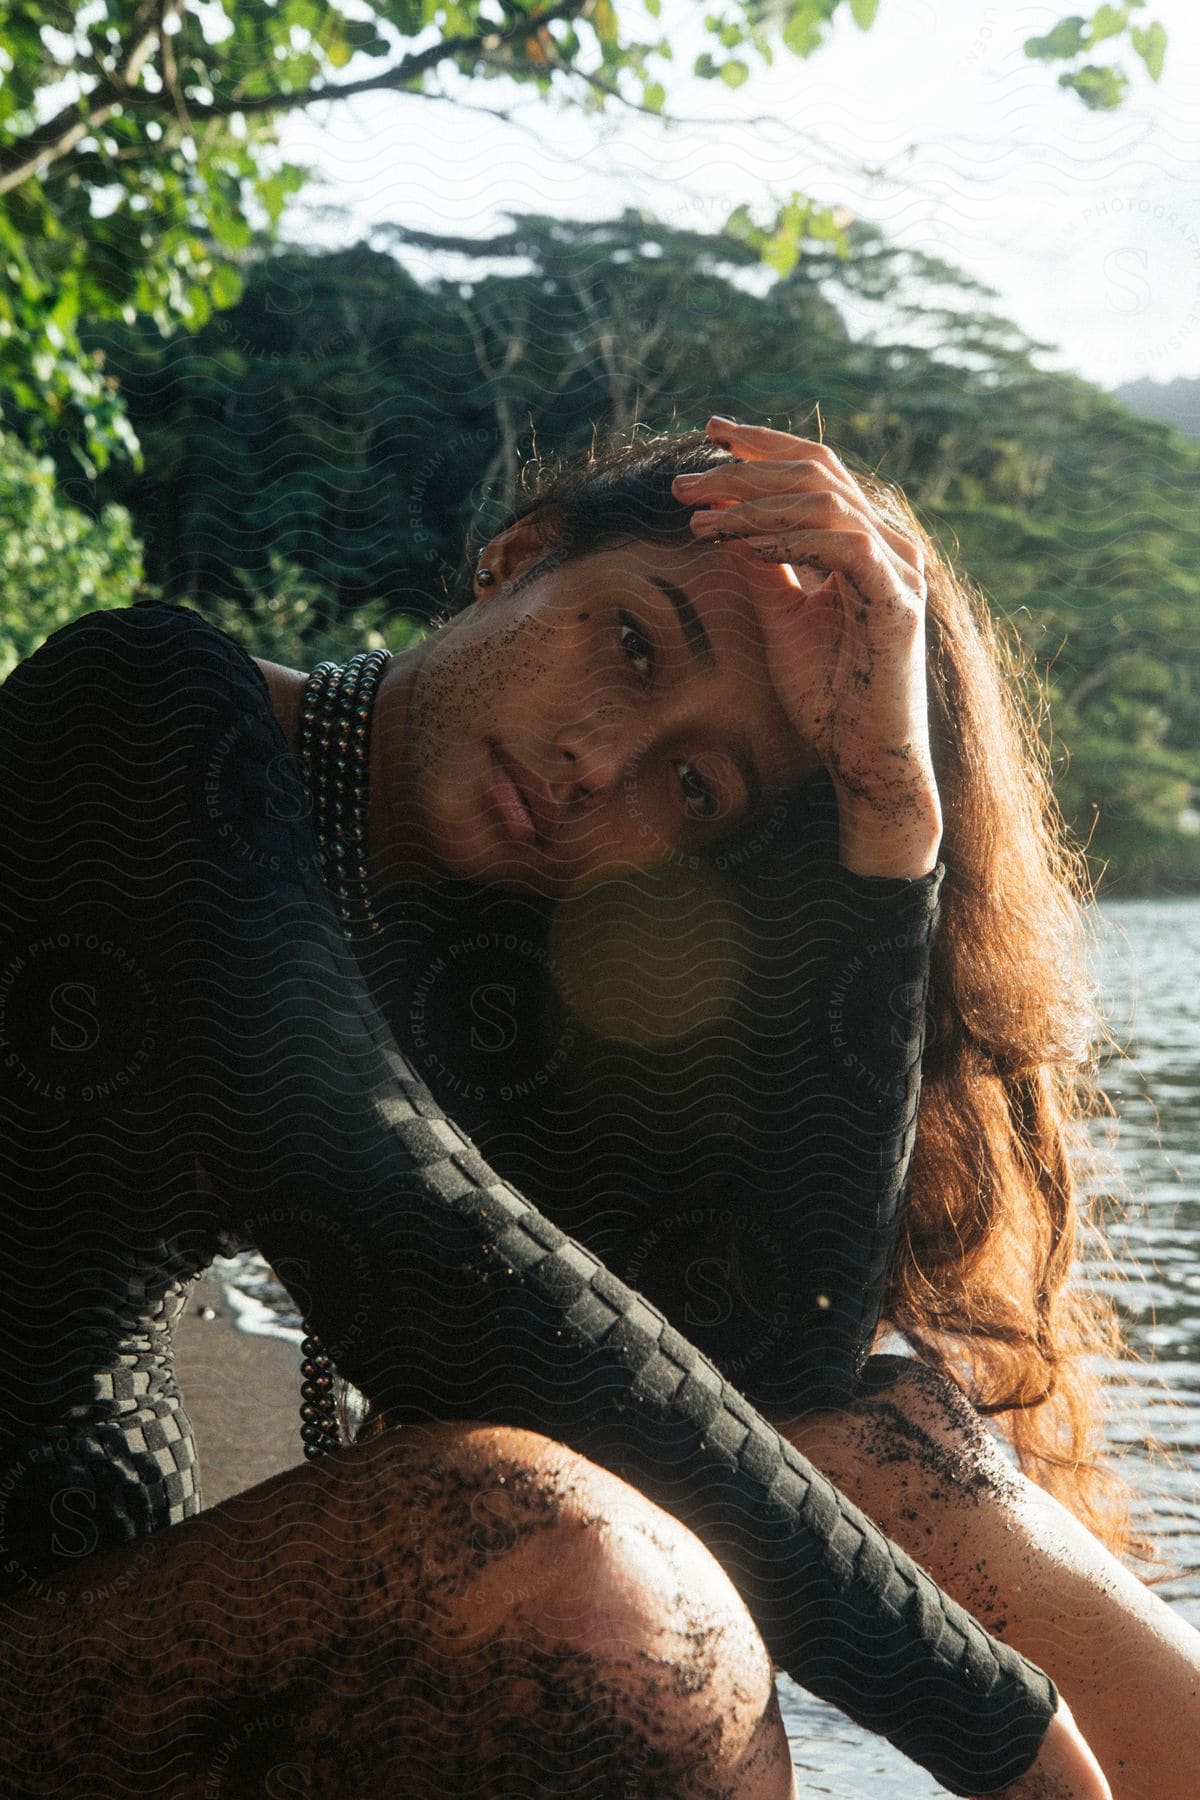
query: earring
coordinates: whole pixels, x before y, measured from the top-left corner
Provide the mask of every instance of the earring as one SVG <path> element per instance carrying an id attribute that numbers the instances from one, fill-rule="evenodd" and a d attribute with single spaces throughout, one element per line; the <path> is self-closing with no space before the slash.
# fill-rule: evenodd
<path id="1" fill-rule="evenodd" d="M 488 587 L 494 584 L 496 579 L 493 571 L 481 565 L 476 572 L 474 579 L 476 587 Z"/>

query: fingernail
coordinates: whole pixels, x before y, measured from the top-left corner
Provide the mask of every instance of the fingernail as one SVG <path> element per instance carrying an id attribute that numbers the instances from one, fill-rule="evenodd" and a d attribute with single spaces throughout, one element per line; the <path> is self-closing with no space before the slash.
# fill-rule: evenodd
<path id="1" fill-rule="evenodd" d="M 712 415 L 707 423 L 710 427 L 715 426 L 722 429 L 731 429 L 736 430 L 738 427 L 738 422 L 734 419 L 719 415 Z"/>
<path id="2" fill-rule="evenodd" d="M 672 486 L 693 486 L 702 479 L 703 472 L 680 473 L 673 480 Z"/>

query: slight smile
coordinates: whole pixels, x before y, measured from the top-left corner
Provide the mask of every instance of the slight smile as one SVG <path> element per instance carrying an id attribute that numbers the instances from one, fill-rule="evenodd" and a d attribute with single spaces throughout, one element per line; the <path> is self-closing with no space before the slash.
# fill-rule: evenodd
<path id="1" fill-rule="evenodd" d="M 540 833 L 531 809 L 515 777 L 511 764 L 494 741 L 489 740 L 487 745 L 492 773 L 489 790 L 493 803 L 507 834 L 520 843 L 535 844 L 540 843 Z"/>

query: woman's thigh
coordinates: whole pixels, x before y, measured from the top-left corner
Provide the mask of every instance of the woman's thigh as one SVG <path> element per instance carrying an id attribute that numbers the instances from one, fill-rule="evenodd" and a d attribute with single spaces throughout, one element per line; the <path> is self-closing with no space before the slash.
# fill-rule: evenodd
<path id="1" fill-rule="evenodd" d="M 153 1792 L 199 1800 L 295 1793 L 359 1799 L 371 1789 L 409 1795 L 714 1796 L 785 1800 L 793 1785 L 769 1658 L 744 1606 L 718 1564 L 681 1525 L 616 1478 L 540 1435 L 483 1424 L 406 1426 L 287 1473 L 134 1547 L 92 1559 L 35 1602 L 9 1603 L 0 1655 L 0 1721 L 25 1793 L 99 1796 Z"/>

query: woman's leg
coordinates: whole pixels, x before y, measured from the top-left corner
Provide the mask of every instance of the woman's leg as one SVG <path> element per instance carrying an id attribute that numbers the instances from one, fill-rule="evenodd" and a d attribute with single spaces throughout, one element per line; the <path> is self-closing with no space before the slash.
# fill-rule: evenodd
<path id="1" fill-rule="evenodd" d="M 3 1794 L 104 1797 L 153 1793 L 168 1800 L 247 1800 L 273 1794 L 361 1800 L 366 1796 L 566 1796 L 607 1800 L 728 1796 L 743 1800 L 790 1800 L 795 1786 L 769 1658 L 744 1604 L 715 1560 L 684 1527 L 615 1477 L 535 1433 L 482 1424 L 407 1426 L 285 1474 L 159 1535 L 47 1579 L 40 1598 L 0 1601 L 0 1730 Z"/>
<path id="2" fill-rule="evenodd" d="M 785 1436 L 992 1632 L 1043 1666 L 1059 1686 L 1112 1785 L 1115 1800 L 1195 1800 L 1200 1753 L 1200 1634 L 1184 1623 L 1054 1499 L 1011 1469 L 958 1386 L 931 1369 L 908 1359 L 879 1357 L 868 1363 L 868 1390 L 847 1409 L 774 1422 Z"/>

